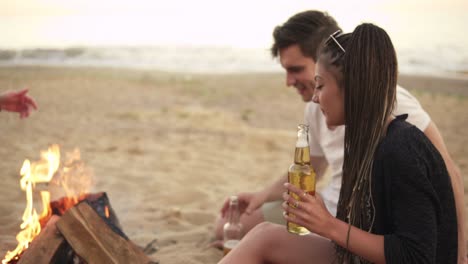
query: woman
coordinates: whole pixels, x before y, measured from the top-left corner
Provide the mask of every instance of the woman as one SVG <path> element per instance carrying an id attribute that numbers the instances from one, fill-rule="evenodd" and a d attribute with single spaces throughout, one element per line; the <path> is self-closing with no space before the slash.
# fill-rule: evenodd
<path id="1" fill-rule="evenodd" d="M 378 263 L 457 263 L 457 226 L 454 199 L 448 174 L 441 156 L 421 131 L 404 121 L 404 117 L 391 117 L 395 98 L 397 75 L 397 61 L 394 47 L 385 31 L 373 24 L 362 24 L 351 34 L 333 34 L 324 45 L 319 54 L 316 69 L 316 87 L 313 101 L 320 104 L 329 128 L 345 124 L 345 155 L 343 167 L 343 178 L 336 219 L 329 213 L 320 198 L 308 195 L 291 185 L 286 184 L 287 190 L 300 196 L 301 200 L 297 201 L 287 194 L 283 195 L 286 220 L 304 226 L 315 234 L 300 237 L 287 233 L 284 226 L 263 224 L 248 233 L 238 246 L 223 259 L 221 263 Z M 294 219 L 287 214 L 295 215 Z"/>

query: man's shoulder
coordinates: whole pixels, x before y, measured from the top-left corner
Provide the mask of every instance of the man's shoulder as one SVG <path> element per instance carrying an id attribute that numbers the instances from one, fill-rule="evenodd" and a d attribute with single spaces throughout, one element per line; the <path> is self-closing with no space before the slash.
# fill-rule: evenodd
<path id="1" fill-rule="evenodd" d="M 413 96 L 410 92 L 400 86 L 397 86 L 396 102 L 395 107 L 393 114 L 395 115 L 408 114 L 409 116 L 407 121 L 413 124 L 421 130 L 424 131 L 427 127 L 431 121 L 430 117 L 426 111 L 422 107 L 417 98 Z"/>
<path id="2" fill-rule="evenodd" d="M 396 95 L 397 101 L 397 105 L 401 105 L 400 104 L 404 105 L 413 104 L 418 106 L 419 107 L 420 107 L 420 103 L 419 102 L 414 95 L 413 95 L 406 89 L 398 85 L 397 84 Z"/>

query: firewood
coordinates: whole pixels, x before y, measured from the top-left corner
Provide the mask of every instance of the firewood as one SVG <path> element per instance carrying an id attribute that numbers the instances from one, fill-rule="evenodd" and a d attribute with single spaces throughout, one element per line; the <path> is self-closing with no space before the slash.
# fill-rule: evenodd
<path id="1" fill-rule="evenodd" d="M 78 255 L 88 263 L 145 263 L 143 264 L 151 263 L 150 259 L 132 242 L 115 233 L 95 211 L 91 207 L 87 202 L 82 202 L 67 211 L 57 223 L 57 227 L 76 253 Z"/>
<path id="2" fill-rule="evenodd" d="M 89 193 L 81 195 L 76 199 L 69 197 L 63 197 L 51 202 L 50 205 L 53 214 L 61 216 L 70 208 L 77 202 L 75 201 L 81 202 L 84 200 L 92 207 L 97 214 L 103 218 L 106 223 L 110 226 L 113 231 L 125 238 L 128 239 L 123 232 L 117 216 L 113 210 L 108 197 L 105 192 L 101 192 L 97 193 Z M 46 222 L 49 219 L 45 219 Z"/>
<path id="3" fill-rule="evenodd" d="M 21 264 L 47 264 L 55 262 L 54 257 L 66 244 L 64 237 L 59 233 L 55 223 L 61 218 L 54 215 L 49 220 L 47 224 L 41 231 L 37 237 L 33 240 L 26 251 L 22 254 L 20 260 L 16 263 Z"/>

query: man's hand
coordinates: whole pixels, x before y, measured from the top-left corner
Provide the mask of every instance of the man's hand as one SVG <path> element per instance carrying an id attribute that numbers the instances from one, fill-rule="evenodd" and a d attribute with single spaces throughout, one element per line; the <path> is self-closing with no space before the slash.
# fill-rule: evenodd
<path id="1" fill-rule="evenodd" d="M 263 205 L 267 198 L 267 194 L 265 194 L 262 192 L 256 192 L 254 193 L 240 193 L 237 195 L 239 203 L 239 209 L 241 214 L 246 213 L 246 214 L 250 214 L 261 206 Z M 225 201 L 221 209 L 221 216 L 224 218 L 227 211 L 228 211 L 229 205 L 229 196 Z"/>

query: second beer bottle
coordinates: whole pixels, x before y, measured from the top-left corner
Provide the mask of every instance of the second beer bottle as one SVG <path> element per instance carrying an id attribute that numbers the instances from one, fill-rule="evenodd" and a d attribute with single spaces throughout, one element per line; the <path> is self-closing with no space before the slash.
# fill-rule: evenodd
<path id="1" fill-rule="evenodd" d="M 228 254 L 239 242 L 241 240 L 243 233 L 243 229 L 240 220 L 239 202 L 237 196 L 230 196 L 229 207 L 227 214 L 228 214 L 228 220 L 225 224 L 223 230 L 224 228 L 224 236 L 223 249 L 224 255 Z"/>
<path id="2" fill-rule="evenodd" d="M 298 125 L 298 129 L 296 145 L 294 159 L 294 163 L 289 167 L 288 174 L 288 181 L 292 184 L 301 189 L 305 192 L 311 195 L 315 195 L 316 176 L 314 171 L 310 164 L 310 152 L 308 138 L 308 126 L 304 124 Z M 303 227 L 287 221 L 287 230 L 291 233 L 301 235 L 305 235 L 311 232 L 304 227 Z M 293 193 L 289 193 L 293 198 L 300 201 L 300 197 Z M 294 217 L 294 215 L 290 214 L 289 217 Z M 288 205 L 294 207 L 294 204 Z"/>

